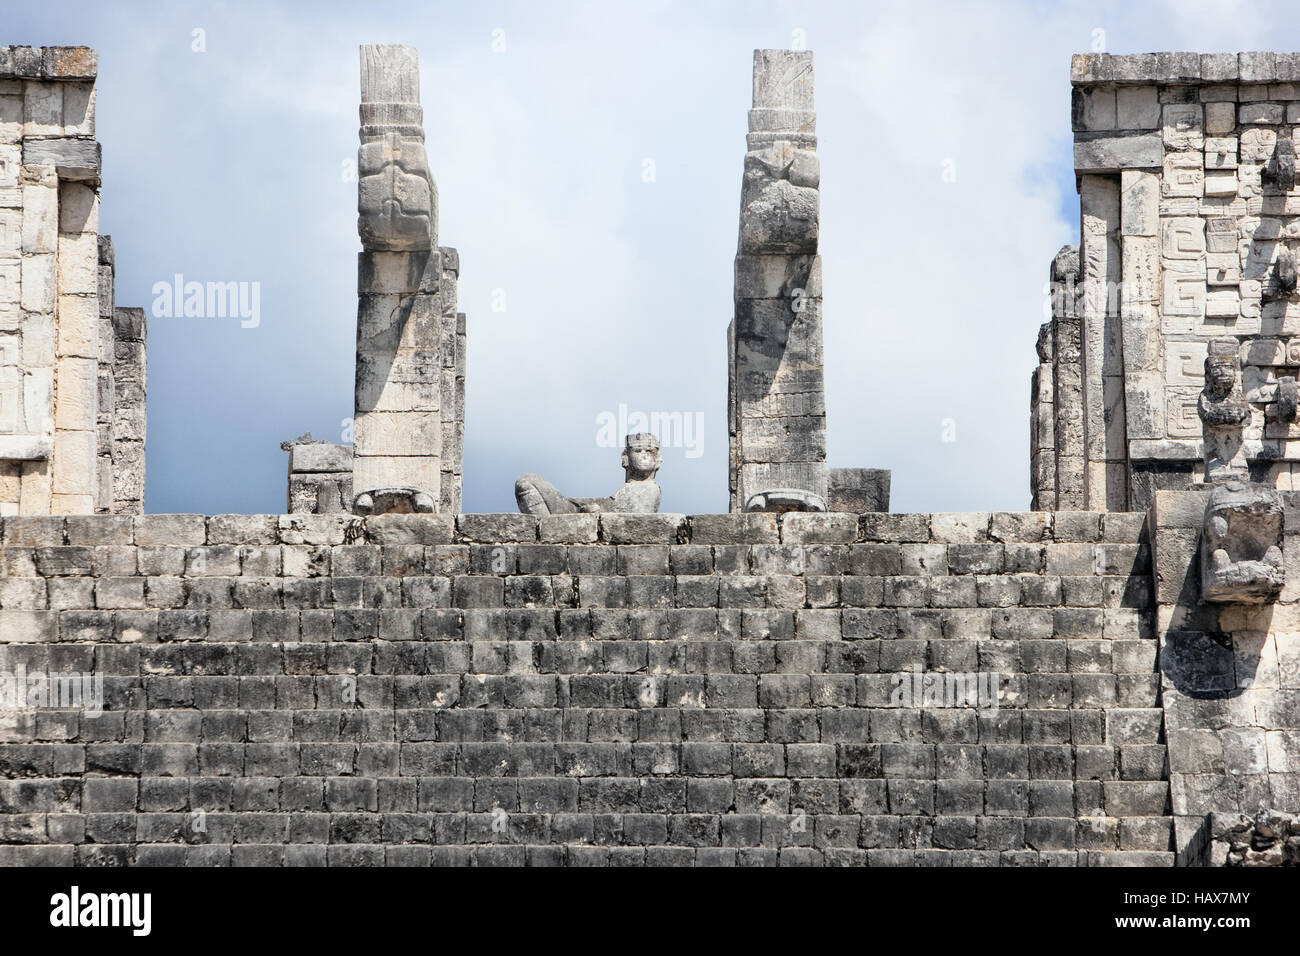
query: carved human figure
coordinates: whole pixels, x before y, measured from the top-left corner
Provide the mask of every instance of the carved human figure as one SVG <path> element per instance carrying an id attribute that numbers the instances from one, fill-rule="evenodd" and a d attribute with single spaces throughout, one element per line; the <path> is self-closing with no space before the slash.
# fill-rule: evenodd
<path id="1" fill-rule="evenodd" d="M 419 99 L 418 54 L 414 48 L 396 45 L 369 45 L 361 47 L 361 143 L 358 154 L 358 231 L 366 251 L 427 251 L 437 243 L 438 191 L 427 160 Z"/>
<path id="2" fill-rule="evenodd" d="M 1232 482 L 1216 488 L 1209 496 L 1203 521 L 1202 550 L 1202 597 L 1206 602 L 1258 604 L 1275 601 L 1285 582 L 1285 566 L 1283 558 L 1283 508 L 1280 496 L 1274 489 L 1242 482 Z"/>
<path id="3" fill-rule="evenodd" d="M 661 499 L 661 488 L 654 479 L 662 463 L 658 438 L 652 433 L 632 433 L 627 435 L 621 463 L 625 471 L 625 483 L 609 498 L 569 498 L 560 493 L 551 482 L 534 473 L 528 473 L 517 479 L 515 487 L 516 499 L 521 513 L 540 516 L 555 514 L 612 512 L 657 513 Z"/>
<path id="4" fill-rule="evenodd" d="M 1198 399 L 1198 412 L 1203 424 L 1205 482 L 1209 485 L 1249 478 L 1243 447 L 1245 426 L 1251 419 L 1251 407 L 1241 398 L 1238 387 L 1237 342 L 1232 339 L 1220 339 L 1209 342 L 1209 353 L 1205 362 L 1205 385 Z"/>

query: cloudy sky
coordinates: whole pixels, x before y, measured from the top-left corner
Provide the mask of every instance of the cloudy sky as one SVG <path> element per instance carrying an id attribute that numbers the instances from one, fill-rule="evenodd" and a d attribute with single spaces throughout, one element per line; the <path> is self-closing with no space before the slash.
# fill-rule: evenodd
<path id="1" fill-rule="evenodd" d="M 156 512 L 282 512 L 287 459 L 278 442 L 305 432 L 337 442 L 352 409 L 355 320 L 356 186 L 348 174 L 357 149 L 358 44 L 403 42 L 419 48 L 428 151 L 441 196 L 440 243 L 459 248 L 469 341 L 464 511 L 514 511 L 513 478 L 540 471 L 571 495 L 609 495 L 621 480 L 617 450 L 600 446 L 598 422 L 624 405 L 629 412 L 679 412 L 704 426 L 688 447 L 665 448 L 662 510 L 698 513 L 727 510 L 726 352 L 753 48 L 805 45 L 815 56 L 822 204 L 829 464 L 893 469 L 893 511 L 1022 509 L 1028 506 L 1029 382 L 1049 260 L 1079 230 L 1071 160 L 1069 54 L 1080 51 L 1300 49 L 1300 26 L 1285 4 L 1190 0 L 1066 3 L 610 2 L 159 3 L 6 1 L 0 44 L 88 44 L 100 50 L 98 133 L 105 154 L 101 225 L 117 246 L 117 304 L 151 307 L 155 282 L 185 280 L 260 283 L 260 324 L 245 329 L 237 319 L 150 319 L 147 511 Z"/>

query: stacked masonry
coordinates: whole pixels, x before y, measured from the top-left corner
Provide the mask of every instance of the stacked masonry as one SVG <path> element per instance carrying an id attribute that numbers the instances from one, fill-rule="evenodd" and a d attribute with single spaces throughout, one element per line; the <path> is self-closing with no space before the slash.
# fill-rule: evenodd
<path id="1" fill-rule="evenodd" d="M 404 487 L 428 493 L 441 513 L 459 511 L 464 427 L 465 341 L 463 316 L 456 311 L 459 259 L 455 249 L 438 248 L 437 191 L 426 157 L 419 94 L 418 54 L 412 47 L 364 45 L 361 49 L 361 89 L 358 200 L 358 227 L 364 250 L 359 255 L 357 345 L 352 492 L 358 495 L 381 487 Z"/>
<path id="2" fill-rule="evenodd" d="M 104 677 L 105 712 L 49 708 L 5 712 L 0 728 L 0 863 L 163 864 L 1061 864 L 1172 863 L 1171 831 L 1147 553 L 1141 516 L 1075 512 L 989 515 L 492 515 L 75 517 L 5 519 L 0 540 L 0 672 L 93 672 Z M 996 710 L 896 698 L 898 673 L 1004 674 Z"/>
<path id="3" fill-rule="evenodd" d="M 139 512 L 142 508 L 144 473 L 144 318 L 140 310 L 113 310 L 112 243 L 98 235 L 100 160 L 94 129 L 96 54 L 83 47 L 0 47 L 0 514 Z"/>
<path id="4" fill-rule="evenodd" d="M 1079 262 L 1082 402 L 1073 412 L 1085 459 L 1081 502 L 1072 496 L 1076 479 L 1073 448 L 1059 459 L 1057 508 L 1145 509 L 1158 489 L 1184 490 L 1199 480 L 1201 425 L 1196 410 L 1208 340 L 1234 336 L 1240 344 L 1245 398 L 1255 407 L 1245 446 L 1253 477 L 1284 490 L 1292 488 L 1292 472 L 1300 463 L 1300 425 L 1279 419 L 1275 405 L 1279 380 L 1300 368 L 1300 297 L 1279 290 L 1273 268 L 1280 254 L 1300 248 L 1300 194 L 1286 168 L 1293 160 L 1293 125 L 1300 122 L 1300 54 L 1209 54 L 1163 53 L 1131 56 L 1079 55 L 1073 61 L 1075 150 L 1082 214 Z M 1054 507 L 1043 491 L 1051 482 L 1035 470 L 1036 507 Z M 1034 402 L 1047 402 L 1041 375 Z"/>
<path id="5" fill-rule="evenodd" d="M 1213 854 L 1210 843 L 1219 838 L 1211 815 L 1233 819 L 1269 808 L 1288 812 L 1300 806 L 1300 494 L 1283 493 L 1286 582 L 1276 605 L 1216 605 L 1200 603 L 1200 552 L 1206 495 L 1200 492 L 1159 492 L 1153 512 L 1157 625 L 1162 677 L 1162 697 L 1169 752 L 1172 810 L 1175 816 L 1178 852 L 1185 863 L 1194 864 Z M 1210 862 L 1223 865 L 1222 853 Z"/>
<path id="6" fill-rule="evenodd" d="M 825 500 L 828 494 L 823 369 L 821 263 L 818 253 L 820 164 L 816 151 L 812 53 L 756 49 L 742 193 L 738 250 L 735 262 L 735 313 L 728 330 L 729 371 L 730 511 L 740 512 L 754 493 L 776 488 L 799 489 Z"/>
<path id="7" fill-rule="evenodd" d="M 1041 327 L 1038 342 L 1039 364 L 1032 381 L 1031 465 L 1033 497 L 1031 507 L 1035 510 L 1082 510 L 1084 506 L 1084 478 L 1081 347 L 1081 328 L 1078 311 L 1078 247 L 1066 246 L 1054 258 L 1051 271 L 1052 319 Z"/>

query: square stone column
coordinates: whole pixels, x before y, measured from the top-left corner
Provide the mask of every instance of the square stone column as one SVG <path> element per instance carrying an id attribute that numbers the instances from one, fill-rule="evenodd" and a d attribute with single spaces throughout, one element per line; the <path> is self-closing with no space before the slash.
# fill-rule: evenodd
<path id="1" fill-rule="evenodd" d="M 735 263 L 735 312 L 728 332 L 729 374 L 730 511 L 741 511 L 754 493 L 775 488 L 797 489 L 827 499 L 826 434 L 823 368 L 821 267 L 818 251 L 820 171 L 816 148 L 812 53 L 804 51 L 759 50 L 754 53 L 753 96 L 742 190 L 738 251 Z"/>
<path id="2" fill-rule="evenodd" d="M 361 86 L 358 227 L 363 246 L 358 269 L 358 318 L 352 487 L 357 495 L 380 488 L 399 487 L 425 492 L 440 511 L 459 510 L 464 409 L 464 324 L 455 307 L 459 259 L 455 250 L 438 248 L 437 191 L 424 148 L 423 115 L 419 103 L 418 53 L 406 46 L 365 46 L 361 48 Z"/>

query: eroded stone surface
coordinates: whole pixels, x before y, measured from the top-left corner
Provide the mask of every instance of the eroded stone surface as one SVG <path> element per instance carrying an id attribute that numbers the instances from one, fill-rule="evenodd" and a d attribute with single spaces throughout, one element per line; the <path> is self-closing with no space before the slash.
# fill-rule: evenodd
<path id="1" fill-rule="evenodd" d="M 1283 510 L 1278 492 L 1256 485 L 1234 482 L 1215 489 L 1210 495 L 1206 505 L 1202 543 L 1202 597 L 1206 602 L 1234 604 L 1268 603 L 1276 598 L 1286 580 L 1282 554 Z"/>

